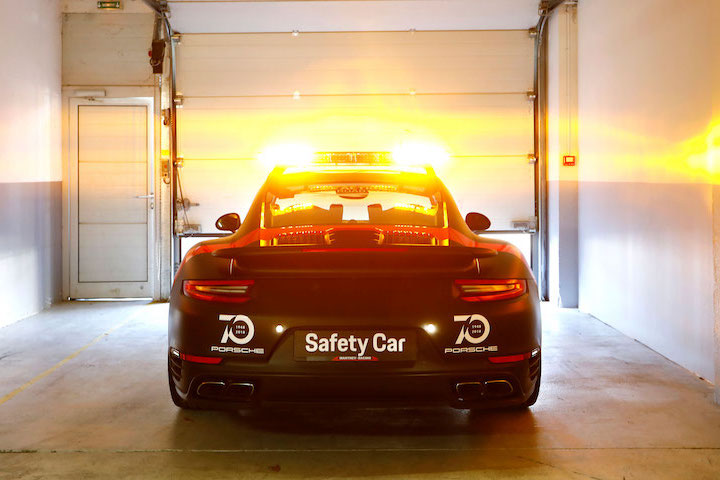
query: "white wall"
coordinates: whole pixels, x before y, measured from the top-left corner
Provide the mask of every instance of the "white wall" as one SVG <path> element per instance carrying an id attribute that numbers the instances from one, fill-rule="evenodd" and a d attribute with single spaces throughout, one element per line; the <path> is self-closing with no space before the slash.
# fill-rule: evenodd
<path id="1" fill-rule="evenodd" d="M 60 154 L 61 22 L 58 2 L 54 0 L 0 0 L 0 226 L 0 326 L 38 312 L 58 298 L 60 293 L 61 163 Z"/>
<path id="2" fill-rule="evenodd" d="M 151 44 L 154 20 L 154 15 L 149 11 L 142 13 L 115 13 L 111 11 L 97 11 L 93 13 L 76 13 L 68 12 L 64 13 L 62 40 L 63 50 L 62 65 L 62 85 L 67 86 L 153 86 L 153 76 L 147 53 Z"/>
<path id="3" fill-rule="evenodd" d="M 578 7 L 579 109 L 579 235 L 580 308 L 709 380 L 714 378 L 713 345 L 713 184 L 717 183 L 720 80 L 717 76 L 718 44 L 715 31 L 720 3 L 715 0 L 633 0 L 581 0 Z"/>
<path id="4" fill-rule="evenodd" d="M 578 98 L 577 85 L 577 5 L 568 4 L 557 7 L 546 26 L 548 33 L 547 56 L 547 142 L 548 188 L 548 290 L 550 303 L 568 308 L 578 307 L 578 166 L 563 166 L 563 156 L 578 154 L 577 107 Z"/>

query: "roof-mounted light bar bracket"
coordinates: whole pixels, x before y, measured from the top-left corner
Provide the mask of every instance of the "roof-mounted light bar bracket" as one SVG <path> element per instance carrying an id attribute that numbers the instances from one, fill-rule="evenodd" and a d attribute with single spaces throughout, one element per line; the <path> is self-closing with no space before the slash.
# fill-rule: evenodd
<path id="1" fill-rule="evenodd" d="M 392 154 L 389 152 L 317 152 L 314 156 L 313 163 L 318 164 L 353 164 L 376 165 L 388 165 L 392 164 Z"/>

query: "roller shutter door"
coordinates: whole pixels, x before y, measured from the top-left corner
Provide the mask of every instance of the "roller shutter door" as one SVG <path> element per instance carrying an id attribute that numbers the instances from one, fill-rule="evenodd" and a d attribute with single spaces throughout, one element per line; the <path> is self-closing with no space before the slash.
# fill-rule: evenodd
<path id="1" fill-rule="evenodd" d="M 453 157 L 439 173 L 454 195 L 463 213 L 477 211 L 487 214 L 496 230 L 510 230 L 513 222 L 534 217 L 534 167 L 528 156 L 533 152 L 533 111 L 527 96 L 533 85 L 533 41 L 526 30 L 496 31 L 360 32 L 237 34 L 185 34 L 178 46 L 178 91 L 183 95 L 183 106 L 179 111 L 179 152 L 185 159 L 181 173 L 184 195 L 198 204 L 187 211 L 189 223 L 200 224 L 203 232 L 213 232 L 216 217 L 231 210 L 244 215 L 268 170 L 257 159 L 259 152 L 275 144 L 306 143 L 318 151 L 388 150 L 405 141 L 422 141 L 442 145 Z"/>

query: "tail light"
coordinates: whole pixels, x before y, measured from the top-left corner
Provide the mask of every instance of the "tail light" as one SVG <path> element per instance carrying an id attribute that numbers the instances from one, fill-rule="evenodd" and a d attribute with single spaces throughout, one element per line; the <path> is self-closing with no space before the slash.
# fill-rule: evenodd
<path id="1" fill-rule="evenodd" d="M 461 300 L 475 302 L 504 300 L 518 297 L 524 294 L 527 290 L 527 282 L 523 279 L 507 279 L 489 280 L 468 279 L 466 280 L 455 280 L 455 284 L 459 291 Z"/>
<path id="2" fill-rule="evenodd" d="M 180 355 L 181 359 L 192 363 L 211 364 L 218 364 L 222 362 L 222 357 L 214 357 L 198 356 L 186 354 L 181 353 Z"/>
<path id="3" fill-rule="evenodd" d="M 185 280 L 183 283 L 183 292 L 186 296 L 202 300 L 232 303 L 242 303 L 248 301 L 250 298 L 249 292 L 254 282 L 253 280 Z"/>
<path id="4" fill-rule="evenodd" d="M 492 363 L 510 363 L 517 362 L 537 357 L 541 349 L 537 348 L 532 351 L 528 353 L 514 355 L 504 356 L 498 356 L 488 357 L 488 360 Z"/>
<path id="5" fill-rule="evenodd" d="M 176 348 L 171 348 L 170 350 L 171 356 L 173 360 L 178 359 L 189 362 L 193 363 L 210 364 L 217 364 L 221 363 L 223 359 L 220 357 L 212 357 L 191 355 L 179 352 Z M 173 372 L 178 380 L 180 379 L 180 366 L 173 362 L 174 367 L 175 367 Z"/>

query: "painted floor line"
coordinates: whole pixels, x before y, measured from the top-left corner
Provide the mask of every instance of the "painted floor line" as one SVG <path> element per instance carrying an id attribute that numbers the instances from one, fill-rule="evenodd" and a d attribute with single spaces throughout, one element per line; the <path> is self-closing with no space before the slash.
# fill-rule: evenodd
<path id="1" fill-rule="evenodd" d="M 0 398 L 0 406 L 8 401 L 37 382 L 48 376 L 57 370 L 65 364 L 75 358 L 81 353 L 114 331 L 124 326 L 141 314 L 145 312 L 144 310 L 140 310 L 131 314 L 123 321 L 96 337 L 87 344 L 72 353 L 51 367 L 30 380 L 24 384 L 5 395 Z"/>

